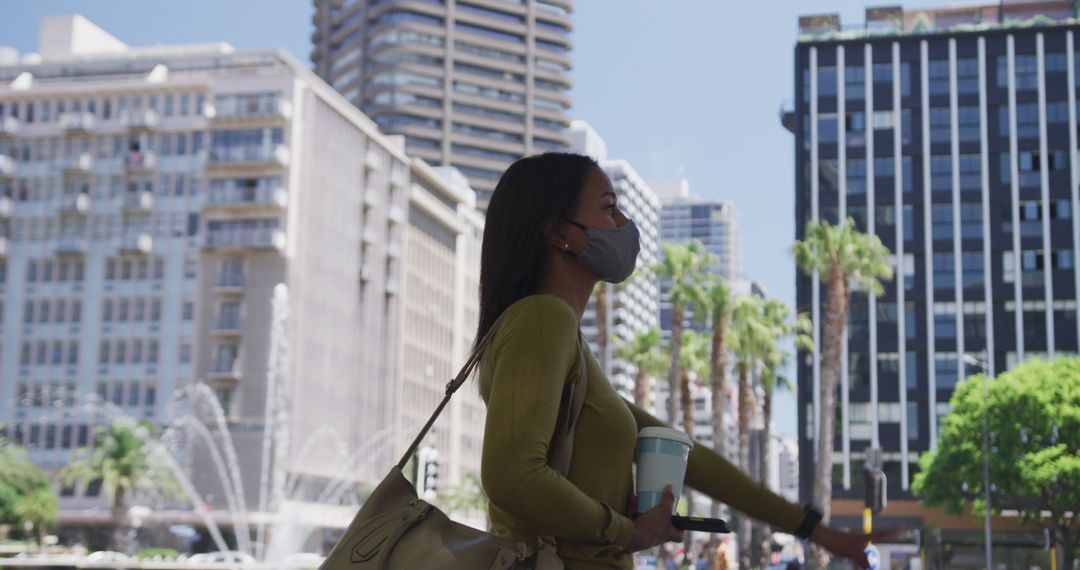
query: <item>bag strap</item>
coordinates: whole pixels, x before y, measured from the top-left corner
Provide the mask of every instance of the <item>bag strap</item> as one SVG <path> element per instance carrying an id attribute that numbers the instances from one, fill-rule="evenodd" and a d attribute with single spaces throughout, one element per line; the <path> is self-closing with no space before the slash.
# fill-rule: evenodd
<path id="1" fill-rule="evenodd" d="M 584 349 L 584 339 L 579 330 L 578 339 L 580 370 L 576 381 L 567 385 L 564 390 L 555 431 L 549 446 L 549 464 L 565 477 L 568 473 L 569 466 L 572 455 L 574 434 L 578 418 L 584 403 L 587 383 L 587 362 Z M 408 448 L 396 466 L 398 470 L 403 470 L 418 448 L 426 435 L 453 395 L 471 375 L 479 363 L 484 351 L 493 340 L 497 329 L 507 311 L 504 310 L 470 354 L 465 364 L 456 377 L 447 383 L 445 390 L 445 396 Z"/>

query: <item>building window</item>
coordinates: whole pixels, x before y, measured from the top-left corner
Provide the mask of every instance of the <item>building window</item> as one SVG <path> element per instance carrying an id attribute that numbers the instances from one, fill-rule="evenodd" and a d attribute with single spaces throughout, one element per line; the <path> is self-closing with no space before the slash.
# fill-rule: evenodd
<path id="1" fill-rule="evenodd" d="M 965 288 L 983 287 L 985 281 L 984 270 L 984 258 L 982 252 L 962 252 L 962 274 L 963 284 Z"/>
<path id="2" fill-rule="evenodd" d="M 931 191 L 952 191 L 952 159 L 950 155 L 935 155 L 931 157 Z"/>
<path id="3" fill-rule="evenodd" d="M 865 97 L 865 68 L 862 64 L 845 66 L 845 98 L 851 100 L 863 100 Z"/>
<path id="4" fill-rule="evenodd" d="M 947 143 L 951 141 L 951 113 L 948 107 L 929 108 L 930 134 L 930 139 L 932 144 Z"/>
<path id="5" fill-rule="evenodd" d="M 935 353 L 935 379 L 937 389 L 950 389 L 955 387 L 959 379 L 959 370 L 958 361 L 956 353 L 947 353 Z"/>
<path id="6" fill-rule="evenodd" d="M 953 237 L 953 213 L 952 206 L 947 204 L 934 204 L 932 207 L 932 237 L 936 240 L 951 240 Z"/>
<path id="7" fill-rule="evenodd" d="M 822 66 L 817 69 L 818 75 L 817 88 L 819 97 L 829 97 L 837 95 L 837 72 L 835 67 Z"/>
<path id="8" fill-rule="evenodd" d="M 956 308 L 955 303 L 935 303 L 934 309 L 935 338 L 939 340 L 951 340 L 956 339 L 957 332 L 956 323 Z"/>
<path id="9" fill-rule="evenodd" d="M 907 436 L 909 440 L 917 440 L 919 437 L 919 416 L 918 403 L 912 402 L 907 402 Z"/>
<path id="10" fill-rule="evenodd" d="M 960 207 L 961 235 L 961 239 L 982 239 L 983 235 L 982 228 L 982 205 L 978 203 L 962 203 Z"/>
<path id="11" fill-rule="evenodd" d="M 955 272 L 953 256 L 951 253 L 934 253 L 932 258 L 933 270 L 933 284 L 935 289 L 943 289 L 948 290 L 953 288 L 955 284 L 954 282 Z"/>

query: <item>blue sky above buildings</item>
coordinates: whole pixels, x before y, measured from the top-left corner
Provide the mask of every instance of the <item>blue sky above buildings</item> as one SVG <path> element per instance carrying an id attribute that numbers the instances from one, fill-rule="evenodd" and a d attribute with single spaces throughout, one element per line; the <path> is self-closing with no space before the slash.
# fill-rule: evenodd
<path id="1" fill-rule="evenodd" d="M 576 0 L 572 116 L 588 121 L 607 141 L 610 157 L 627 159 L 647 180 L 687 176 L 692 192 L 709 199 L 732 199 L 740 212 L 746 274 L 762 282 L 770 295 L 794 304 L 794 263 L 790 252 L 794 225 L 794 139 L 778 122 L 783 103 L 793 98 L 793 56 L 799 14 L 839 12 L 844 23 L 862 23 L 865 0 L 773 0 L 767 3 L 708 0 Z M 36 50 L 38 22 L 47 15 L 79 12 L 126 43 L 133 46 L 224 41 L 238 48 L 285 48 L 305 64 L 309 62 L 312 4 L 307 0 L 4 0 L 4 17 L 0 19 L 0 43 L 24 52 Z M 777 398 L 777 431 L 795 433 L 795 396 L 786 393 Z M 942 0 L 904 1 L 905 9 L 966 3 Z"/>

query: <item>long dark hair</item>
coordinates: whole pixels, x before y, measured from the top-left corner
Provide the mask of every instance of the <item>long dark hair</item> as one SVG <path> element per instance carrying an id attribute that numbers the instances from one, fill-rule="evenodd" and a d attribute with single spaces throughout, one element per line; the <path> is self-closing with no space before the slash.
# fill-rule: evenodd
<path id="1" fill-rule="evenodd" d="M 600 165 L 591 157 L 570 153 L 547 153 L 521 159 L 512 164 L 501 177 L 491 197 L 487 210 L 481 257 L 479 301 L 479 320 L 474 349 L 504 310 L 515 302 L 536 292 L 544 266 L 546 242 L 545 227 L 547 223 L 567 218 L 572 214 L 588 173 Z"/>

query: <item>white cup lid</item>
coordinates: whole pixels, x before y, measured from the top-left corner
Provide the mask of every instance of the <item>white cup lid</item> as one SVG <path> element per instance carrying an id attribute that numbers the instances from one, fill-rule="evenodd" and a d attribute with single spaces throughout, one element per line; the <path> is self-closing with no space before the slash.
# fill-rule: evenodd
<path id="1" fill-rule="evenodd" d="M 663 427 L 646 427 L 641 429 L 638 435 L 638 439 L 645 438 L 654 438 L 675 441 L 686 445 L 693 449 L 693 442 L 689 436 L 684 432 L 673 428 Z"/>

